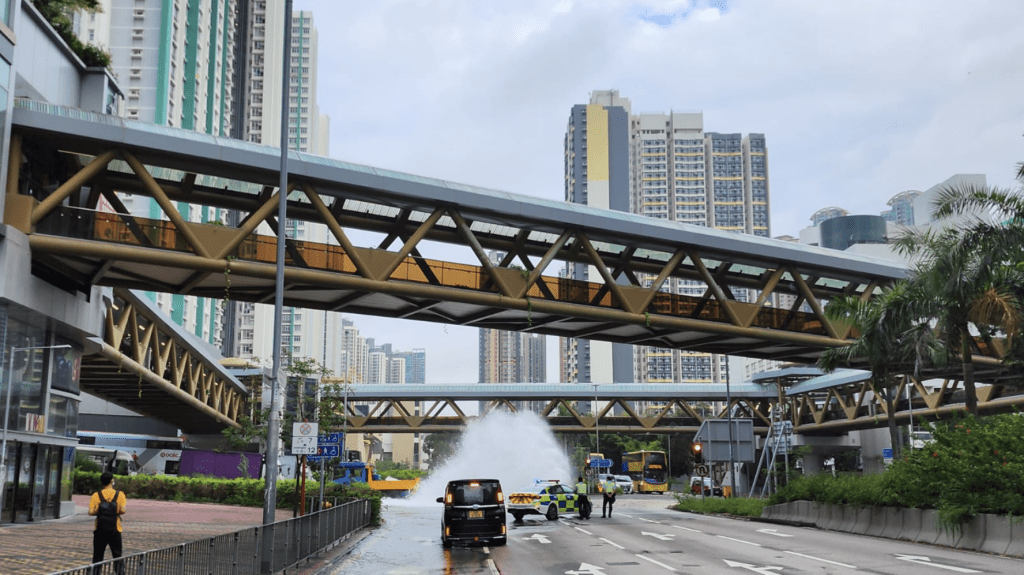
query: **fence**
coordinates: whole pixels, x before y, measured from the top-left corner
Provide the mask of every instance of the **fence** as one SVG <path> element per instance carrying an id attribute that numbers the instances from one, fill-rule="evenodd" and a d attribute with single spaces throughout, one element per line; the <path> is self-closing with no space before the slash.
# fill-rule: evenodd
<path id="1" fill-rule="evenodd" d="M 355 531 L 368 525 L 371 519 L 371 509 L 369 500 L 360 500 L 343 504 L 300 517 L 209 538 L 126 556 L 55 573 L 50 575 L 229 575 L 268 574 L 284 572 L 303 560 L 329 548 Z"/>

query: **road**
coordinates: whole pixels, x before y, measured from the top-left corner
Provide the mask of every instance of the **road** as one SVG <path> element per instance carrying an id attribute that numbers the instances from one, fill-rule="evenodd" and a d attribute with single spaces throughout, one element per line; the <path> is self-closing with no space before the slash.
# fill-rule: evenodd
<path id="1" fill-rule="evenodd" d="M 441 508 L 389 505 L 384 513 L 386 525 L 359 545 L 346 561 L 336 566 L 332 573 L 350 575 L 478 574 L 489 575 L 636 575 L 686 573 L 784 574 L 789 573 L 864 573 L 909 575 L 973 573 L 1018 574 L 1024 572 L 1024 561 L 971 552 L 863 536 L 718 517 L 700 516 L 666 509 L 672 500 L 665 496 L 620 496 L 613 518 L 582 521 L 575 517 L 563 517 L 553 523 L 534 515 L 516 523 L 509 517 L 509 541 L 507 546 L 442 549 L 438 536 Z"/>

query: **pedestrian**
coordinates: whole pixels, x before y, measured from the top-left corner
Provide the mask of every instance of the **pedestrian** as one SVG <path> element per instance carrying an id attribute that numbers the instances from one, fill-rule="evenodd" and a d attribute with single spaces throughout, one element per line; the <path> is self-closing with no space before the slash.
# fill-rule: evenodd
<path id="1" fill-rule="evenodd" d="M 612 515 L 612 510 L 616 495 L 616 490 L 617 486 L 609 474 L 601 484 L 601 490 L 603 495 L 602 518 L 606 517 L 610 518 Z"/>
<path id="2" fill-rule="evenodd" d="M 107 545 L 111 550 L 112 558 L 120 558 L 122 554 L 122 521 L 120 516 L 126 512 L 126 495 L 115 488 L 113 473 L 108 471 L 101 474 L 100 481 L 103 487 L 92 495 L 89 506 L 89 516 L 96 516 L 93 538 L 93 564 L 103 561 Z M 123 573 L 124 569 L 122 562 L 117 562 L 114 569 L 118 573 Z M 93 573 L 98 574 L 100 568 L 94 568 Z"/>
<path id="3" fill-rule="evenodd" d="M 587 483 L 583 480 L 582 476 L 579 476 L 576 486 L 577 504 L 581 519 L 589 519 L 591 514 L 591 503 L 587 495 L 588 487 Z"/>

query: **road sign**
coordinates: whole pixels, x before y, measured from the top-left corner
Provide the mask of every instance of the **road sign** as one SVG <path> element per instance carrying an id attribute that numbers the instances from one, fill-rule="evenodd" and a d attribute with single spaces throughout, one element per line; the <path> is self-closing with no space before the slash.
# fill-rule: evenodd
<path id="1" fill-rule="evenodd" d="M 608 459 L 594 459 L 590 461 L 590 467 L 601 468 L 611 468 L 613 464 L 612 460 Z"/>
<path id="2" fill-rule="evenodd" d="M 322 446 L 325 445 L 340 445 L 342 440 L 342 432 L 332 432 L 327 434 L 322 434 L 318 436 L 318 445 Z"/>
<path id="3" fill-rule="evenodd" d="M 695 475 L 702 476 L 707 476 L 709 473 L 709 467 L 705 464 L 699 464 L 694 467 L 694 471 Z"/>
<path id="4" fill-rule="evenodd" d="M 318 423 L 297 422 L 293 424 L 292 439 L 292 455 L 315 455 L 317 452 L 317 437 Z"/>

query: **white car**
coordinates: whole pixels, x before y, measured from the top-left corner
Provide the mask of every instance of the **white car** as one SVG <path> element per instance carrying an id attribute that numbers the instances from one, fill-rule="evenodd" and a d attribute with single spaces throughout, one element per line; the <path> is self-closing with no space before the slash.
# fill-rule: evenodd
<path id="1" fill-rule="evenodd" d="M 633 489 L 633 480 L 629 476 L 625 475 L 613 475 L 614 480 L 618 487 L 622 489 L 623 493 L 627 494 L 632 493 Z"/>

